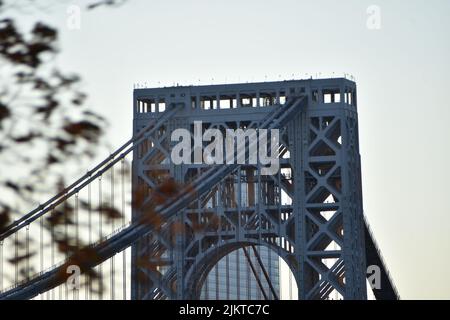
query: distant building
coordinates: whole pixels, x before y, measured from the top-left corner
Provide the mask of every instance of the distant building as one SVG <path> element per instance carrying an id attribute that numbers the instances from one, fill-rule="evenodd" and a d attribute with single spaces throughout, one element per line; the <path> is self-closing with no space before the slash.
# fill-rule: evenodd
<path id="1" fill-rule="evenodd" d="M 264 300 L 264 296 L 260 289 L 253 272 L 242 249 L 240 249 L 221 259 L 217 265 L 211 270 L 203 286 L 201 299 L 210 300 L 224 300 L 228 299 L 235 300 Z M 256 246 L 264 266 L 271 280 L 274 289 L 278 297 L 280 296 L 280 275 L 279 256 L 274 252 L 263 246 Z M 250 246 L 247 251 L 254 266 L 265 292 L 270 299 L 274 299 L 272 292 L 261 268 Z"/>

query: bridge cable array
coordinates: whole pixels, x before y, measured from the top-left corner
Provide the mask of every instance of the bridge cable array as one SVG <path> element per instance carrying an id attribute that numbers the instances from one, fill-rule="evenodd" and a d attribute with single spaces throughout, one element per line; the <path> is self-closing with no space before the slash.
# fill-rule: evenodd
<path id="1" fill-rule="evenodd" d="M 99 185 L 99 212 L 103 210 L 102 191 L 102 176 L 117 163 L 122 160 L 122 174 L 124 157 L 132 151 L 175 114 L 180 106 L 173 106 L 165 111 L 161 117 L 142 130 L 139 134 L 128 141 L 102 162 L 82 177 L 46 202 L 14 222 L 1 233 L 0 238 L 3 247 L 3 241 L 12 235 L 18 240 L 18 231 L 28 226 L 38 218 L 43 225 L 42 219 L 45 214 L 55 212 L 57 206 L 62 204 L 71 197 L 75 195 L 76 233 L 78 233 L 79 192 L 88 186 L 88 211 L 91 212 L 91 183 L 97 178 Z M 126 227 L 124 217 L 121 222 L 125 225 L 105 238 L 103 237 L 102 222 L 102 214 L 99 215 L 99 241 L 92 243 L 93 239 L 91 232 L 92 223 L 90 213 L 88 222 L 89 230 L 89 247 L 96 252 L 98 258 L 86 262 L 84 268 L 88 270 L 98 265 L 101 274 L 102 262 L 112 257 L 120 251 L 123 255 L 123 296 L 126 296 L 127 287 L 126 278 L 126 249 L 142 237 L 153 231 L 152 227 L 138 219 Z M 225 177 L 238 169 L 239 164 L 214 166 L 202 173 L 189 185 L 183 188 L 178 197 L 156 207 L 155 211 L 167 220 L 194 200 L 204 194 Z M 18 282 L 18 270 L 16 270 L 15 286 L 0 293 L 0 299 L 30 299 L 44 292 L 48 292 L 62 283 L 65 278 L 60 276 L 66 264 L 70 262 L 71 257 L 67 256 L 64 262 L 55 265 L 55 249 L 52 245 L 51 252 L 52 267 L 48 270 L 42 270 L 42 262 L 40 272 L 32 277 L 27 276 L 23 282 Z M 300 105 L 305 97 L 296 97 L 289 101 L 283 106 L 270 113 L 258 127 L 270 129 L 279 128 L 284 125 L 293 114 L 301 110 Z M 64 235 L 67 239 L 68 217 L 65 215 Z M 110 296 L 114 298 L 114 281 L 111 277 Z M 122 199 L 125 199 L 124 175 L 122 175 Z M 112 273 L 114 273 L 115 260 L 111 260 Z M 55 237 L 55 230 L 51 225 L 51 236 Z M 237 158 L 243 151 L 245 156 L 245 150 L 237 150 Z M 92 293 L 92 288 L 88 286 L 86 290 Z M 252 123 L 250 127 L 256 127 L 257 123 Z M 112 193 L 114 197 L 114 187 L 112 186 Z M 122 209 L 126 206 L 123 201 Z M 52 291 L 52 298 L 56 292 Z M 27 267 L 27 272 L 31 271 Z M 27 244 L 27 253 L 29 249 Z"/>

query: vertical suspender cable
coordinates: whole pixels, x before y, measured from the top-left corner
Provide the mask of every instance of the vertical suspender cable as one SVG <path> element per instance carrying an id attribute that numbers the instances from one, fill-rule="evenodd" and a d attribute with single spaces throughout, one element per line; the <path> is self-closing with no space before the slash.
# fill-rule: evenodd
<path id="1" fill-rule="evenodd" d="M 115 287 L 115 259 L 114 255 L 113 255 L 110 260 L 110 269 L 111 273 L 110 278 L 111 276 L 110 287 L 110 295 L 111 300 L 115 300 L 115 291 L 114 293 Z M 114 197 L 114 166 L 110 168 L 111 172 L 111 208 L 115 208 Z M 112 232 L 114 232 L 115 225 L 114 221 L 114 217 L 113 216 L 111 220 L 112 224 Z"/>
<path id="2" fill-rule="evenodd" d="M 44 223 L 42 216 L 39 220 L 40 226 L 40 238 L 39 242 L 40 246 L 40 270 L 43 271 L 44 269 L 44 245 L 43 232 L 44 226 L 43 221 Z M 44 293 L 41 294 L 41 299 L 44 300 Z"/>
<path id="3" fill-rule="evenodd" d="M 206 214 L 204 209 L 203 211 L 202 202 L 199 196 L 198 202 L 199 216 L 199 221 L 201 233 L 202 233 L 202 237 L 204 237 L 206 230 L 205 225 L 206 227 L 206 221 L 205 216 Z M 204 283 L 205 291 L 204 289 L 205 294 L 205 296 L 204 294 L 205 300 L 209 300 L 209 274 L 207 274 Z M 201 250 L 203 251 L 203 245 L 201 242 L 199 245 Z M 206 204 L 205 207 L 207 206 Z"/>
<path id="4" fill-rule="evenodd" d="M 3 241 L 4 240 L 0 241 L 0 290 L 3 290 L 3 280 L 4 276 L 3 269 Z"/>
<path id="5" fill-rule="evenodd" d="M 262 220 L 261 207 L 261 201 L 265 207 L 268 203 L 268 184 L 266 181 L 264 186 L 262 185 L 261 174 L 261 165 L 258 161 L 258 177 L 257 184 L 255 201 L 254 205 L 257 212 L 257 219 L 258 223 L 257 227 L 258 233 L 258 252 L 260 251 L 262 238 L 262 229 L 264 226 Z M 260 291 L 257 290 L 257 299 L 261 301 L 261 292 L 266 300 L 270 299 L 266 295 L 265 290 L 261 282 Z M 256 272 L 259 274 L 254 276 L 259 278 L 259 282 L 261 278 L 261 269 L 258 264 Z M 251 252 L 248 256 L 250 262 L 252 257 Z M 265 196 L 263 191 L 265 188 Z"/>
<path id="6" fill-rule="evenodd" d="M 227 254 L 225 258 L 226 272 L 225 271 L 226 277 L 226 299 L 229 300 L 230 300 L 230 284 L 229 280 L 230 276 L 229 267 L 229 254 Z"/>
<path id="7" fill-rule="evenodd" d="M 0 290 L 3 290 L 3 285 L 4 287 L 3 281 L 4 277 L 3 268 L 3 241 L 4 240 L 0 241 Z"/>
<path id="8" fill-rule="evenodd" d="M 268 272 L 268 282 L 270 282 L 269 285 L 270 287 L 272 284 L 272 282 L 271 282 L 273 274 L 272 273 L 272 251 L 269 246 L 268 249 L 267 264 L 269 269 Z M 271 294 L 270 298 L 272 299 L 279 300 L 277 296 L 276 290 L 277 289 L 273 288 L 273 292 L 271 292 Z M 273 293 L 273 297 L 272 295 Z"/>
<path id="9" fill-rule="evenodd" d="M 281 177 L 281 170 L 279 170 L 277 176 L 278 183 L 277 181 L 277 183 L 279 187 L 278 190 L 278 203 L 277 207 L 278 233 L 278 238 L 277 236 L 276 241 L 275 245 L 277 245 L 278 261 L 278 273 L 279 285 L 280 299 L 282 299 L 281 294 L 282 294 L 281 279 L 281 267 L 280 263 L 281 251 L 281 244 L 279 240 L 280 240 L 281 230 L 282 221 L 281 217 L 282 213 L 281 212 L 282 198 Z"/>
<path id="10" fill-rule="evenodd" d="M 122 196 L 121 194 L 122 204 L 122 225 L 124 226 L 126 222 L 125 217 L 126 213 L 125 212 L 125 181 L 124 183 L 125 177 L 124 158 L 122 158 L 121 165 L 121 190 Z M 127 296 L 126 293 L 127 276 L 126 269 L 126 250 L 123 250 L 122 254 L 123 272 L 122 278 L 123 286 L 123 298 L 125 301 Z"/>
<path id="11" fill-rule="evenodd" d="M 66 199 L 64 205 L 64 242 L 65 240 L 66 244 L 69 244 L 68 225 L 69 217 L 68 212 L 70 203 L 69 205 Z M 68 300 L 69 291 L 68 290 L 68 286 L 66 282 L 63 285 L 65 289 L 64 291 L 65 293 L 65 299 Z M 65 252 L 65 257 L 67 260 L 69 256 L 69 252 L 68 247 Z"/>
<path id="12" fill-rule="evenodd" d="M 258 246 L 257 250 L 260 251 L 262 238 L 262 229 L 264 226 L 261 211 L 261 201 L 264 206 L 268 204 L 268 189 L 267 182 L 262 181 L 261 176 L 261 166 L 258 162 L 258 176 L 256 192 L 255 203 L 255 208 L 257 211 Z M 270 298 L 265 294 L 265 289 L 261 282 L 260 290 L 262 290 L 257 291 L 257 299 L 261 301 L 261 293 L 267 301 Z M 259 264 L 254 267 L 258 275 L 254 274 L 260 282 L 262 277 L 261 274 L 261 268 Z M 248 255 L 249 259 L 252 259 L 251 251 Z M 253 256 L 256 256 L 256 252 L 257 251 L 253 252 Z"/>
<path id="13" fill-rule="evenodd" d="M 92 245 L 92 222 L 91 201 L 91 183 L 89 183 L 88 186 L 88 204 L 87 202 L 88 210 L 88 243 Z M 89 300 L 92 298 L 92 279 L 90 275 L 92 270 L 88 270 L 90 271 L 87 276 L 87 283 L 85 295 L 86 295 L 86 299 Z"/>
<path id="14" fill-rule="evenodd" d="M 77 192 L 75 195 L 75 231 L 76 245 L 76 249 L 77 251 L 80 250 L 79 231 L 79 195 Z M 73 293 L 73 298 L 74 300 L 78 300 L 79 298 L 79 294 L 78 296 L 79 291 L 79 287 L 75 287 Z"/>
<path id="15" fill-rule="evenodd" d="M 26 229 L 26 239 L 25 237 L 26 245 L 26 256 L 25 254 L 26 260 L 26 270 L 25 274 L 26 276 L 26 280 L 28 281 L 30 273 L 29 270 L 30 266 L 29 245 L 29 224 L 27 224 Z"/>
<path id="16" fill-rule="evenodd" d="M 216 300 L 220 300 L 221 298 L 219 294 L 219 286 L 220 288 L 219 279 L 219 262 L 221 261 L 217 261 L 215 268 L 215 273 L 216 291 Z M 216 248 L 216 254 L 218 257 L 218 251 Z"/>
<path id="17" fill-rule="evenodd" d="M 236 263 L 236 299 L 239 300 L 240 300 L 240 266 L 239 251 L 237 250 L 236 249 L 233 253 Z M 240 220 L 240 217 L 239 218 Z"/>
<path id="18" fill-rule="evenodd" d="M 15 283 L 19 282 L 18 281 L 18 262 L 17 264 L 18 252 L 19 241 L 18 234 L 20 232 L 16 232 L 15 235 Z"/>
<path id="19" fill-rule="evenodd" d="M 195 223 L 196 223 L 198 229 L 199 225 L 200 227 L 202 222 L 201 219 L 201 214 L 202 216 L 201 209 L 201 200 L 199 196 L 197 199 L 197 214 L 195 218 L 196 219 Z M 192 258 L 194 259 L 194 271 L 196 275 L 197 273 L 197 267 L 196 258 Z M 202 294 L 203 288 L 200 288 L 200 300 Z M 194 229 L 194 233 L 197 232 L 199 231 L 197 230 L 196 232 Z M 201 244 L 198 245 L 201 246 Z M 201 250 L 201 247 L 200 248 Z"/>
<path id="20" fill-rule="evenodd" d="M 222 196 L 222 181 L 218 186 L 216 199 L 217 203 L 215 205 L 215 209 L 214 213 L 218 219 L 218 228 L 219 228 L 217 237 L 216 250 L 216 262 L 215 270 L 216 292 L 216 300 L 220 300 L 221 299 L 220 295 L 220 291 L 219 268 L 220 259 L 219 258 L 220 236 L 220 223 L 221 225 L 220 216 L 219 217 L 218 214 L 217 206 L 222 204 L 221 202 L 223 201 Z"/>
<path id="21" fill-rule="evenodd" d="M 204 237 L 204 233 L 206 232 L 205 228 L 206 224 L 205 217 L 205 212 L 202 208 L 201 201 L 199 206 L 200 210 L 200 215 L 201 231 Z M 205 288 L 205 300 L 209 300 L 209 274 L 207 274 L 205 280 L 204 284 Z M 203 250 L 202 243 L 201 244 L 200 242 L 201 250 Z"/>
<path id="22" fill-rule="evenodd" d="M 241 227 L 241 221 L 242 193 L 242 170 L 240 167 L 237 174 L 237 186 L 238 198 L 237 203 L 238 225 L 239 230 Z M 239 250 L 235 250 L 234 252 L 236 261 L 236 278 L 237 280 L 236 285 L 237 289 L 236 296 L 237 300 L 240 300 L 240 268 L 240 261 L 239 256 L 240 258 Z"/>
<path id="23" fill-rule="evenodd" d="M 99 205 L 98 209 L 99 221 L 99 241 L 101 241 L 102 237 L 102 226 L 103 220 L 102 213 L 103 215 L 102 208 L 102 176 L 100 176 L 98 180 L 99 186 Z M 99 299 L 102 300 L 103 298 L 103 278 L 102 269 L 102 265 L 100 262 L 99 267 L 99 273 L 100 285 L 101 283 L 99 290 Z"/>
<path id="24" fill-rule="evenodd" d="M 50 223 L 51 235 L 51 239 L 50 243 L 51 249 L 51 265 L 54 266 L 55 262 L 55 256 L 54 235 L 54 227 L 53 223 Z M 55 300 L 55 289 L 53 289 L 52 292 L 52 300 Z M 54 216 L 54 207 L 52 210 L 51 216 L 55 217 Z"/>
<path id="25" fill-rule="evenodd" d="M 246 266 L 246 278 L 247 294 L 247 298 L 248 300 L 252 299 L 252 294 L 251 277 L 251 272 L 249 263 L 247 261 Z M 243 246 L 242 250 L 244 253 L 245 254 L 244 248 Z"/>

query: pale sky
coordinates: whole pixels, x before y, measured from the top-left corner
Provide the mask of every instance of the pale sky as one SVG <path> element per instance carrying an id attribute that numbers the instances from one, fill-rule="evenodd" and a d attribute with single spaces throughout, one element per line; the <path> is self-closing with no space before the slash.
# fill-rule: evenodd
<path id="1" fill-rule="evenodd" d="M 364 209 L 399 292 L 404 299 L 450 299 L 450 209 L 448 190 L 450 155 L 450 94 L 448 77 L 450 73 L 450 0 L 348 0 L 342 1 L 258 0 L 130 0 L 120 8 L 103 8 L 92 11 L 85 11 L 86 1 L 71 1 L 82 6 L 80 30 L 70 30 L 67 26 L 69 1 L 58 5 L 39 15 L 60 28 L 62 52 L 57 61 L 64 70 L 78 72 L 83 78 L 83 87 L 90 97 L 88 105 L 108 118 L 111 124 L 108 134 L 110 145 L 118 146 L 130 137 L 132 130 L 132 91 L 134 82 L 145 83 L 149 86 L 257 81 L 299 78 L 319 75 L 323 77 L 351 74 L 355 77 L 358 88 L 359 127 L 362 162 Z M 380 10 L 380 29 L 369 29 L 367 8 L 375 4 Z M 40 16 L 21 16 L 30 23 Z"/>

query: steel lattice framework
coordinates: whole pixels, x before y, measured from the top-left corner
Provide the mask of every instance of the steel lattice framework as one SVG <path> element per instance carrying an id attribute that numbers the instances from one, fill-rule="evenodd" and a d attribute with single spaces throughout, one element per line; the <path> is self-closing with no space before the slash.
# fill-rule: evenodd
<path id="1" fill-rule="evenodd" d="M 287 104 L 295 104 L 295 108 L 283 125 L 279 125 L 281 140 L 280 156 L 281 168 L 276 175 L 262 176 L 260 165 L 242 165 L 177 214 L 161 231 L 141 241 L 133 248 L 134 274 L 133 279 L 148 279 L 134 282 L 132 294 L 135 299 L 162 298 L 199 299 L 202 285 L 211 268 L 223 257 L 235 250 L 254 244 L 267 246 L 277 252 L 292 270 L 299 287 L 298 298 L 303 299 L 326 299 L 334 289 L 346 299 L 366 299 L 366 275 L 365 226 L 363 215 L 355 83 L 345 79 L 320 80 L 292 81 L 135 90 L 134 100 L 135 116 L 134 129 L 135 135 L 168 104 L 179 103 L 186 107 L 168 121 L 164 129 L 151 137 L 141 149 L 134 151 L 134 188 L 155 189 L 161 176 L 168 175 L 185 184 L 208 166 L 199 164 L 174 165 L 170 160 L 171 141 L 169 133 L 178 128 L 189 129 L 194 136 L 194 121 L 202 121 L 204 129 L 212 128 L 219 129 L 224 133 L 228 129 L 261 128 L 264 117 Z M 137 261 L 144 256 L 155 266 L 154 270 L 140 269 Z M 134 213 L 137 218 L 141 213 L 138 208 Z"/>
<path id="2" fill-rule="evenodd" d="M 255 246 L 266 246 L 275 252 L 287 263 L 297 282 L 299 299 L 328 299 L 333 292 L 346 299 L 367 299 L 367 266 L 377 265 L 381 271 L 381 288 L 373 288 L 376 299 L 398 299 L 398 295 L 385 266 L 363 213 L 357 113 L 356 84 L 349 79 L 305 80 L 206 86 L 189 86 L 134 90 L 134 136 L 88 173 L 41 205 L 3 229 L 0 235 L 2 269 L 4 243 L 17 242 L 26 231 L 26 247 L 28 252 L 30 227 L 40 226 L 40 271 L 32 277 L 27 269 L 24 281 L 16 280 L 13 286 L 0 293 L 0 299 L 30 299 L 65 284 L 67 267 L 80 261 L 79 251 L 56 264 L 53 242 L 45 245 L 42 227 L 61 205 L 67 207 L 68 201 L 75 201 L 77 222 L 81 192 L 89 192 L 89 244 L 80 253 L 95 252 L 95 259 L 83 260 L 83 272 L 99 266 L 110 260 L 111 295 L 114 299 L 115 256 L 123 252 L 123 283 L 127 282 L 125 250 L 131 246 L 131 299 L 198 299 L 209 272 L 222 258 L 233 251 L 251 246 L 256 254 Z M 176 142 L 171 140 L 171 132 L 183 128 L 195 135 L 197 121 L 201 121 L 201 130 L 214 128 L 224 133 L 231 129 L 279 129 L 281 146 L 276 150 L 281 168 L 273 175 L 263 175 L 261 164 L 250 164 L 246 148 L 232 150 L 236 160 L 240 157 L 248 161 L 241 163 L 206 165 L 201 162 L 174 165 L 170 153 Z M 114 205 L 114 169 L 131 152 L 133 156 L 132 173 L 132 220 L 129 225 L 124 218 L 121 227 L 106 237 L 100 226 L 97 239 L 91 239 L 91 185 L 98 179 L 100 211 L 102 204 L 102 179 L 109 171 L 111 178 L 111 198 Z M 167 180 L 180 188 L 174 197 L 167 197 Z M 256 140 L 248 139 L 245 145 L 249 150 L 257 144 Z M 122 207 L 126 206 L 122 179 Z M 44 267 L 50 253 L 52 267 Z M 125 283 L 122 296 L 127 299 L 127 288 Z M 56 234 L 51 226 L 51 238 Z"/>

